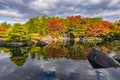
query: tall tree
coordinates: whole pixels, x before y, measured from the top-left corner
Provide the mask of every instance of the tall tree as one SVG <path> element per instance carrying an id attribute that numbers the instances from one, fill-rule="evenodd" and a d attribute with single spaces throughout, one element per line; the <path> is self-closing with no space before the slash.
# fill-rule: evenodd
<path id="1" fill-rule="evenodd" d="M 7 24 L 8 23 L 5 22 L 1 23 L 0 27 L 1 26 L 7 28 Z"/>
<path id="2" fill-rule="evenodd" d="M 48 22 L 50 19 L 51 18 L 46 15 L 45 15 L 43 16 L 42 16 L 38 22 L 37 30 L 40 35 L 41 36 L 45 36 L 49 34 L 48 23 Z"/>
<path id="3" fill-rule="evenodd" d="M 81 20 L 81 16 L 79 15 L 75 16 L 68 16 L 66 19 L 67 32 L 73 34 L 75 36 L 79 36 L 79 33 L 78 33 L 81 28 L 81 23 L 80 25 Z"/>
<path id="4" fill-rule="evenodd" d="M 38 21 L 39 23 L 39 18 L 37 17 L 33 17 L 35 18 L 31 18 L 25 25 L 28 29 L 28 32 L 31 33 L 36 33 L 37 32 L 37 28 L 39 25 Z"/>
<path id="5" fill-rule="evenodd" d="M 60 21 L 56 19 L 53 19 L 48 22 L 48 26 L 50 31 L 51 36 L 54 37 L 58 37 L 60 34 L 61 33 L 63 32 L 65 28 L 61 21 Z"/>
<path id="6" fill-rule="evenodd" d="M 93 20 L 90 18 L 81 18 L 81 16 L 79 15 L 75 16 L 70 16 L 66 18 L 66 24 L 68 31 L 68 33 L 72 33 L 75 37 L 82 37 L 86 36 L 86 30 L 90 28 L 88 27 L 91 27 Z"/>
<path id="7" fill-rule="evenodd" d="M 30 37 L 28 33 L 28 32 L 24 26 L 18 23 L 17 23 L 13 25 L 9 33 L 9 37 L 11 41 L 26 41 L 30 39 Z"/>
<path id="8" fill-rule="evenodd" d="M 113 22 L 113 27 L 111 33 L 110 32 L 109 36 L 115 39 L 119 39 L 120 37 L 120 22 L 115 22 L 114 24 Z"/>
<path id="9" fill-rule="evenodd" d="M 111 32 L 112 31 L 112 27 L 113 27 L 112 23 L 111 23 L 107 21 L 100 21 L 102 22 L 97 22 L 93 23 L 91 28 L 87 30 L 87 34 L 90 36 L 105 36 Z"/>

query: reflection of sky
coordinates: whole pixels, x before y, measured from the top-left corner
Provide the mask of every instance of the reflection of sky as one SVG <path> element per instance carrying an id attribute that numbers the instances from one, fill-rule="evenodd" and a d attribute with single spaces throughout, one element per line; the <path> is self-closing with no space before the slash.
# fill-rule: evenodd
<path id="1" fill-rule="evenodd" d="M 5 54 L 1 53 L 0 54 L 0 80 L 116 80 L 120 79 L 119 73 L 120 75 L 120 71 L 119 67 L 118 69 L 111 68 L 105 69 L 93 69 L 87 60 L 86 61 L 78 60 L 80 61 L 69 60 L 64 58 L 58 59 L 53 59 L 55 60 L 50 59 L 46 61 L 41 57 L 40 60 L 35 59 L 33 60 L 32 60 L 29 58 L 24 66 L 20 67 L 18 67 L 14 64 L 11 61 L 10 63 L 9 56 Z M 8 57 L 4 57 L 7 56 L 8 56 Z M 3 57 L 5 58 L 2 58 Z"/>
<path id="2" fill-rule="evenodd" d="M 10 62 L 9 57 L 9 55 L 3 53 L 3 51 L 0 51 L 0 77 L 5 76 L 3 75 L 8 75 L 14 71 L 14 67 L 16 67 Z M 11 65 L 11 66 L 10 67 L 10 65 Z M 1 79 L 0 78 L 0 80 L 1 80 Z"/>
<path id="3" fill-rule="evenodd" d="M 9 55 L 5 55 L 3 51 L 0 51 L 0 60 L 5 58 L 9 57 Z"/>

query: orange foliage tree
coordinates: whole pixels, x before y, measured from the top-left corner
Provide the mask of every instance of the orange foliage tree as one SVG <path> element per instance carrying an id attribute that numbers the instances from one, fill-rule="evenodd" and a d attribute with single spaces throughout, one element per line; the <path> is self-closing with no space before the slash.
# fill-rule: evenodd
<path id="1" fill-rule="evenodd" d="M 0 27 L 0 31 L 2 32 L 6 32 L 8 30 L 4 27 Z"/>
<path id="2" fill-rule="evenodd" d="M 51 36 L 53 37 L 57 37 L 61 34 L 60 33 L 64 32 L 65 27 L 64 26 L 61 21 L 60 21 L 56 19 L 53 19 L 48 22 L 48 26 L 50 33 Z"/>
<path id="3" fill-rule="evenodd" d="M 87 35 L 92 36 L 105 36 L 112 31 L 113 25 L 113 24 L 107 21 L 100 21 L 102 22 L 97 22 L 93 23 L 91 28 L 87 30 Z"/>

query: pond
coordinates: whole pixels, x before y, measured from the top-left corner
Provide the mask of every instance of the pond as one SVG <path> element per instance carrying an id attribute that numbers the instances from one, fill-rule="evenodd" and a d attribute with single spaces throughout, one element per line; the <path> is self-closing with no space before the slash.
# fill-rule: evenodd
<path id="1" fill-rule="evenodd" d="M 83 44 L 77 43 L 73 44 L 53 43 L 44 47 L 35 46 L 18 48 L 7 48 L 1 47 L 0 50 L 0 80 L 119 80 L 120 78 L 119 73 L 120 75 L 120 68 L 106 68 L 94 69 L 91 65 L 87 59 L 87 56 L 89 52 L 94 46 L 95 45 Z M 120 50 L 120 43 L 116 43 L 112 42 L 113 43 L 99 44 L 99 46 L 104 52 L 108 50 L 109 49 L 111 49 L 118 54 L 119 54 Z"/>

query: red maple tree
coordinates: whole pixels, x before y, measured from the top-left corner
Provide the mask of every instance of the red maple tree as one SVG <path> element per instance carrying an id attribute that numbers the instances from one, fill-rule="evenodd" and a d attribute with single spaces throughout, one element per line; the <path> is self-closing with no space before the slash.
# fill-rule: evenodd
<path id="1" fill-rule="evenodd" d="M 8 30 L 4 27 L 0 27 L 0 31 L 2 32 L 6 32 Z"/>
<path id="2" fill-rule="evenodd" d="M 90 35 L 97 36 L 106 35 L 110 32 L 111 32 L 113 25 L 113 24 L 107 21 L 100 21 L 102 22 L 97 22 L 93 23 L 91 28 L 87 30 L 87 34 Z"/>
<path id="3" fill-rule="evenodd" d="M 56 19 L 52 19 L 54 20 L 50 20 L 48 23 L 48 27 L 50 31 L 52 37 L 57 37 L 59 34 L 60 33 L 64 31 L 64 26 L 61 21 L 60 21 Z"/>

